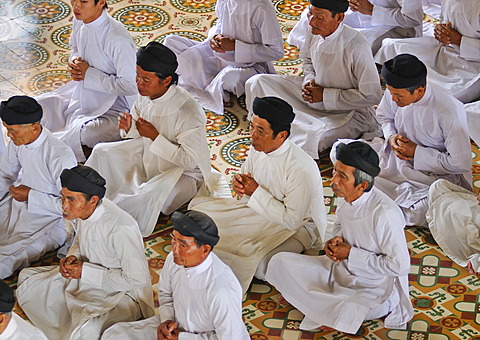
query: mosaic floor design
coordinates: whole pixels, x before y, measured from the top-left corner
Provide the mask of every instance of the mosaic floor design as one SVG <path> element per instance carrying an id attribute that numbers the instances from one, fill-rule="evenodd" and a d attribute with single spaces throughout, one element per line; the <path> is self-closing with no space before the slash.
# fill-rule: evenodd
<path id="1" fill-rule="evenodd" d="M 298 328 L 303 315 L 291 306 L 282 306 L 277 303 L 278 292 L 266 282 L 254 281 L 245 297 L 243 308 L 244 319 L 252 338 L 256 340 L 345 339 L 445 340 L 450 339 L 480 339 L 480 280 L 448 259 L 434 242 L 428 232 L 413 227 L 405 230 L 412 260 L 410 278 L 410 294 L 416 313 L 407 330 L 384 330 L 382 319 L 365 322 L 356 336 L 337 332 L 302 332 Z M 72 17 L 71 9 L 65 0 L 5 0 L 0 2 L 0 99 L 4 100 L 13 95 L 22 94 L 34 95 L 52 90 L 70 81 L 65 65 L 69 54 L 68 40 Z M 109 13 L 127 27 L 138 47 L 152 40 L 163 41 L 166 35 L 172 33 L 198 40 L 205 39 L 208 30 L 216 21 L 214 10 L 215 0 L 109 0 Z M 226 107 L 225 115 L 218 116 L 207 111 L 207 132 L 212 164 L 230 179 L 239 169 L 246 156 L 249 146 L 244 98 L 234 99 Z M 144 239 L 154 292 L 166 255 L 169 251 L 171 224 L 167 217 L 161 217 L 153 235 Z M 308 2 L 302 0 L 273 0 L 279 22 L 285 39 Z M 297 48 L 284 43 L 285 57 L 275 63 L 278 74 L 299 74 L 302 70 Z M 325 156 L 318 161 L 324 179 L 325 201 L 329 214 L 335 214 L 336 199 L 329 187 L 332 165 Z M 480 189 L 480 150 L 472 144 L 472 160 L 476 190 Z M 58 263 L 54 253 L 49 253 L 32 265 L 36 266 L 49 265 Z M 16 286 L 17 274 L 7 280 L 12 286 Z M 23 313 L 17 306 L 16 312 Z"/>

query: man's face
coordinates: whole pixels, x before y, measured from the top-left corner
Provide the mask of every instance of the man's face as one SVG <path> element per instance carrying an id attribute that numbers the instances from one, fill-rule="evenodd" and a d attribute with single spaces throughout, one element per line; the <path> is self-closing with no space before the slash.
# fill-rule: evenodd
<path id="1" fill-rule="evenodd" d="M 101 14 L 106 0 L 100 0 L 95 4 L 95 0 L 71 0 L 71 4 L 76 19 L 85 22 L 83 23 L 88 23 L 92 22 L 98 18 Z"/>
<path id="2" fill-rule="evenodd" d="M 348 202 L 352 202 L 363 194 L 364 189 L 360 188 L 362 184 L 360 184 L 355 188 L 355 178 L 354 174 L 355 168 L 351 166 L 346 165 L 337 159 L 334 166 L 333 176 L 331 182 L 331 188 L 337 197 L 342 197 Z"/>
<path id="3" fill-rule="evenodd" d="M 91 214 L 94 210 L 98 201 L 94 198 L 98 198 L 97 196 L 93 196 L 88 202 L 83 193 L 68 190 L 66 187 L 63 187 L 61 191 L 61 199 L 62 203 L 63 217 L 69 220 L 73 220 L 77 218 L 83 219 L 87 219 Z"/>
<path id="4" fill-rule="evenodd" d="M 198 265 L 204 261 L 211 249 L 208 245 L 203 245 L 200 247 L 197 246 L 193 237 L 184 236 L 175 230 L 174 230 L 172 234 L 172 238 L 171 245 L 174 258 L 174 262 L 178 265 L 186 267 L 193 267 Z"/>
<path id="5" fill-rule="evenodd" d="M 307 17 L 309 20 L 309 24 L 312 28 L 312 34 L 316 35 L 320 35 L 325 38 L 334 32 L 338 28 L 339 24 L 343 21 L 344 13 L 338 13 L 332 17 L 332 12 L 326 9 L 318 8 L 310 5 L 309 10 Z"/>
<path id="6" fill-rule="evenodd" d="M 423 96 L 425 88 L 418 88 L 412 93 L 405 89 L 398 89 L 394 88 L 389 85 L 387 85 L 387 89 L 388 89 L 391 95 L 393 101 L 400 107 L 404 107 L 416 102 Z"/>
<path id="7" fill-rule="evenodd" d="M 172 79 L 170 76 L 162 80 L 157 77 L 154 72 L 150 72 L 143 70 L 140 66 L 136 65 L 136 79 L 137 87 L 138 91 L 141 96 L 148 96 L 152 100 L 157 98 L 161 96 L 167 92 L 169 85 Z"/>
<path id="8" fill-rule="evenodd" d="M 35 123 L 29 124 L 13 125 L 9 125 L 4 122 L 2 123 L 7 130 L 7 136 L 11 139 L 14 144 L 18 146 L 28 144 L 34 141 L 38 136 L 38 130 L 41 126 Z"/>
<path id="9" fill-rule="evenodd" d="M 270 124 L 267 120 L 263 119 L 256 115 L 254 115 L 250 123 L 251 145 L 257 151 L 261 152 L 268 153 L 275 150 L 283 144 L 284 140 L 282 137 L 282 132 L 278 133 L 274 139 L 273 135 L 273 131 L 271 128 Z"/>

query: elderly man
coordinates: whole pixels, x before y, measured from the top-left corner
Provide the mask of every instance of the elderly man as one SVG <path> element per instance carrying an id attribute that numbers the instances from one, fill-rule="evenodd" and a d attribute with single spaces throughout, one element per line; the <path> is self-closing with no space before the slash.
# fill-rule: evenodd
<path id="1" fill-rule="evenodd" d="M 311 28 L 307 33 L 306 43 L 302 51 L 304 76 L 256 75 L 247 81 L 246 90 L 246 99 L 250 120 L 252 113 L 253 98 L 273 95 L 282 98 L 292 105 L 296 114 L 296 118 L 292 125 L 292 141 L 301 147 L 312 157 L 318 159 L 318 153 L 332 146 L 338 138 L 357 138 L 361 136 L 370 139 L 380 134 L 379 126 L 375 118 L 373 105 L 380 103 L 381 91 L 379 78 L 368 43 L 362 34 L 343 24 L 344 13 L 348 8 L 348 0 L 310 0 L 312 5 L 309 9 L 310 24 Z"/>
<path id="2" fill-rule="evenodd" d="M 115 323 L 123 321 L 133 321 L 153 315 L 153 298 L 148 267 L 141 236 L 135 220 L 109 200 L 104 198 L 105 190 L 105 180 L 94 170 L 85 166 L 77 166 L 71 169 L 65 169 L 61 175 L 63 216 L 72 222 L 76 233 L 74 244 L 70 249 L 67 257 L 60 261 L 60 266 L 38 267 L 28 268 L 21 271 L 18 282 L 17 297 L 19 304 L 32 323 L 41 329 L 50 340 L 85 339 L 99 339 L 103 331 Z"/>
<path id="3" fill-rule="evenodd" d="M 212 217 L 219 229 L 220 241 L 214 252 L 234 271 L 245 293 L 254 275 L 263 280 L 269 259 L 276 253 L 282 251 L 300 252 L 311 247 L 319 235 L 323 237 L 326 226 L 326 214 L 323 198 L 323 188 L 320 172 L 316 163 L 303 151 L 287 139 L 294 114 L 290 105 L 277 97 L 255 98 L 253 107 L 254 113 L 250 126 L 252 145 L 248 157 L 242 166 L 240 174 L 236 174 L 233 181 L 233 188 L 239 200 L 223 198 L 195 198 L 190 205 L 191 209 L 201 211 Z"/>
<path id="4" fill-rule="evenodd" d="M 157 339 L 162 340 L 190 339 L 207 340 L 245 340 L 250 339 L 242 319 L 242 292 L 238 281 L 229 267 L 222 262 L 212 251 L 219 239 L 217 227 L 211 218 L 204 214 L 196 211 L 189 211 L 185 214 L 176 211 L 172 216 L 173 227 L 172 242 L 172 250 L 167 257 L 161 273 L 158 285 L 159 306 L 159 315 L 146 320 L 129 323 L 121 323 L 113 326 L 104 333 L 101 340 Z"/>
<path id="5" fill-rule="evenodd" d="M 109 16 L 106 11 L 107 4 L 105 0 L 71 0 L 74 15 L 72 31 L 70 40 L 71 52 L 68 62 L 68 68 L 73 81 L 54 91 L 37 97 L 46 114 L 42 123 L 73 149 L 78 161 L 85 161 L 85 150 L 87 156 L 95 144 L 102 142 L 119 140 L 120 136 L 117 127 L 117 119 L 120 113 L 129 110 L 137 92 L 135 84 L 135 47 L 132 38 L 123 25 Z"/>
<path id="6" fill-rule="evenodd" d="M 375 57 L 376 62 L 381 64 L 401 53 L 409 53 L 415 55 L 426 64 L 429 69 L 429 81 L 443 87 L 456 98 L 465 103 L 477 99 L 480 95 L 480 20 L 480 2 L 476 0 L 442 0 L 442 15 L 444 23 L 436 25 L 433 37 L 427 37 L 401 40 L 397 39 L 393 40 L 387 39 Z"/>
<path id="7" fill-rule="evenodd" d="M 200 43 L 175 35 L 169 35 L 165 40 L 165 45 L 170 48 L 177 54 L 179 62 L 179 85 L 188 90 L 200 103 L 204 107 L 218 114 L 224 114 L 224 101 L 229 101 L 231 92 L 238 97 L 245 92 L 245 81 L 253 75 L 260 73 L 275 73 L 272 61 L 282 58 L 284 54 L 282 35 L 272 2 L 268 0 L 219 0 L 216 5 L 217 23 L 209 32 L 209 37 L 204 41 Z"/>
<path id="8" fill-rule="evenodd" d="M 19 315 L 13 312 L 15 301 L 13 289 L 7 284 L 4 281 L 0 280 L 0 339 L 5 340 L 25 340 L 29 339 L 34 340 L 48 340 L 44 334 L 40 330 L 21 318 Z"/>
<path id="9" fill-rule="evenodd" d="M 470 274 L 475 274 L 480 275 L 480 245 L 478 236 L 480 228 L 480 197 L 473 193 L 446 180 L 440 179 L 431 185 L 428 198 L 429 202 L 429 209 L 427 213 L 427 219 L 430 230 L 435 240 L 446 254 L 449 257 L 459 265 L 467 268 Z"/>
<path id="10" fill-rule="evenodd" d="M 75 156 L 69 147 L 55 137 L 39 123 L 42 117 L 42 108 L 34 99 L 26 96 L 14 96 L 7 101 L 3 101 L 0 106 L 0 116 L 11 140 L 6 150 L 0 158 L 0 278 L 10 277 L 15 270 L 28 266 L 30 262 L 37 260 L 44 254 L 61 246 L 65 243 L 67 235 L 61 209 L 61 195 L 60 174 L 64 168 L 76 165 Z"/>
<path id="11" fill-rule="evenodd" d="M 91 166 L 107 179 L 107 196 L 136 219 L 144 236 L 151 235 L 161 211 L 167 216 L 191 199 L 205 180 L 209 188 L 215 176 L 210 176 L 210 155 L 205 133 L 206 118 L 203 110 L 193 98 L 183 89 L 176 86 L 178 77 L 176 73 L 177 61 L 174 53 L 158 42 L 150 42 L 147 46 L 140 48 L 137 54 L 137 84 L 140 95 L 134 105 L 131 114 L 126 113 L 120 118 L 118 126 L 124 138 L 134 138 L 126 141 L 99 144 L 94 150 L 86 165 Z"/>
<path id="12" fill-rule="evenodd" d="M 423 16 L 422 3 L 417 0 L 349 0 L 349 5 L 350 9 L 346 12 L 343 23 L 355 29 L 363 34 L 371 46 L 374 56 L 381 46 L 384 38 L 409 38 L 422 35 L 422 22 Z M 309 9 L 307 8 L 302 14 L 300 20 L 293 28 L 288 37 L 287 42 L 301 49 L 305 42 L 305 37 L 309 20 L 308 15 Z"/>
<path id="13" fill-rule="evenodd" d="M 413 308 L 409 299 L 408 278 L 410 267 L 410 258 L 403 229 L 404 223 L 402 213 L 392 200 L 373 187 L 375 177 L 380 172 L 378 154 L 366 143 L 356 141 L 349 144 L 339 143 L 332 155 L 334 174 L 331 187 L 334 193 L 343 199 L 339 200 L 332 239 L 326 242 L 324 250 L 327 256 L 312 256 L 284 253 L 277 254 L 271 259 L 265 278 L 280 291 L 284 298 L 306 316 L 299 327 L 303 330 L 322 329 L 332 328 L 347 333 L 356 333 L 364 320 L 369 320 L 385 316 L 385 327 L 406 329 L 406 324 L 413 316 Z"/>
<path id="14" fill-rule="evenodd" d="M 426 226 L 425 214 L 428 208 L 427 199 L 429 186 L 438 178 L 445 178 L 458 185 L 470 190 L 472 182 L 471 167 L 471 150 L 464 107 L 459 101 L 437 86 L 426 82 L 427 70 L 424 64 L 413 55 L 404 54 L 386 62 L 381 71 L 387 85 L 387 90 L 377 110 L 377 117 L 381 123 L 385 140 L 379 138 L 374 140 L 371 145 L 380 154 L 380 166 L 382 170 L 376 183 L 377 187 L 393 199 L 404 211 L 407 225 Z"/>

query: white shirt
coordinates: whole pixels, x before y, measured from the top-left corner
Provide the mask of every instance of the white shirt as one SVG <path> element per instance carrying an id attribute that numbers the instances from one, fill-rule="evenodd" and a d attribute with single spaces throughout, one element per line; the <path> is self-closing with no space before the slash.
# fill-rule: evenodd
<path id="1" fill-rule="evenodd" d="M 32 325 L 28 322 L 24 320 L 19 316 L 16 313 L 12 312 L 12 317 L 6 329 L 0 335 L 0 340 L 48 340 L 46 336 L 37 328 Z"/>

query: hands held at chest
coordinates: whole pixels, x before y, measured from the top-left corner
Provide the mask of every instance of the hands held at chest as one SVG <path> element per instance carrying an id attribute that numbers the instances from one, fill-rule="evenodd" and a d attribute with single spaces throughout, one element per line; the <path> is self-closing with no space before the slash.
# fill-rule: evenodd
<path id="1" fill-rule="evenodd" d="M 403 160 L 411 160 L 414 156 L 417 145 L 406 137 L 399 134 L 396 134 L 389 137 L 388 141 L 393 151 L 397 157 Z"/>
<path id="2" fill-rule="evenodd" d="M 367 15 L 372 15 L 373 11 L 374 5 L 372 4 L 367 0 L 349 0 L 349 5 L 352 11 L 359 12 L 362 14 Z"/>
<path id="3" fill-rule="evenodd" d="M 90 66 L 87 62 L 83 61 L 81 57 L 78 57 L 70 61 L 68 61 L 68 72 L 69 70 L 71 76 L 74 81 L 79 81 L 84 80 L 85 76 L 87 70 Z"/>
<path id="4" fill-rule="evenodd" d="M 450 44 L 460 46 L 462 35 L 457 31 L 452 28 L 450 22 L 449 22 L 445 24 L 439 24 L 435 25 L 434 29 L 434 33 L 435 39 L 445 45 L 449 45 Z"/>
<path id="5" fill-rule="evenodd" d="M 63 277 L 67 279 L 80 279 L 82 274 L 83 263 L 82 261 L 78 261 L 76 256 L 71 255 L 67 257 L 60 260 L 60 272 Z"/>
<path id="6" fill-rule="evenodd" d="M 344 242 L 343 237 L 337 236 L 327 241 L 324 247 L 324 250 L 326 254 L 331 260 L 336 262 L 340 262 L 348 258 L 350 252 L 351 246 Z"/>
<path id="7" fill-rule="evenodd" d="M 232 182 L 233 186 L 233 189 L 240 198 L 244 195 L 246 195 L 251 196 L 258 187 L 259 185 L 253 178 L 250 173 L 246 173 L 248 174 L 235 174 Z"/>
<path id="8" fill-rule="evenodd" d="M 234 51 L 235 49 L 235 39 L 229 38 L 226 37 L 221 34 L 216 34 L 211 38 L 210 42 L 210 46 L 215 52 L 224 53 L 228 51 Z"/>
<path id="9" fill-rule="evenodd" d="M 23 185 L 16 186 L 11 185 L 9 188 L 9 193 L 12 198 L 20 202 L 25 202 L 28 200 L 28 196 L 31 189 L 30 187 Z"/>
<path id="10" fill-rule="evenodd" d="M 154 141 L 157 137 L 159 135 L 158 131 L 153 124 L 140 117 L 135 121 L 135 125 L 139 133 L 143 137 L 148 138 Z M 132 115 L 128 111 L 119 116 L 118 121 L 118 129 L 121 129 L 128 133 L 132 125 L 133 119 Z"/>
<path id="11" fill-rule="evenodd" d="M 119 130 L 123 130 L 127 133 L 128 133 L 131 127 L 133 118 L 131 114 L 127 112 L 124 113 L 119 115 L 118 120 L 118 128 Z"/>
<path id="12" fill-rule="evenodd" d="M 159 325 L 157 329 L 157 340 L 177 340 L 179 335 L 178 324 L 177 322 L 171 320 L 167 320 Z"/>
<path id="13" fill-rule="evenodd" d="M 302 99 L 310 103 L 314 103 L 321 102 L 323 101 L 323 97 L 324 87 L 321 86 L 315 83 L 313 79 L 303 85 L 302 90 Z"/>

